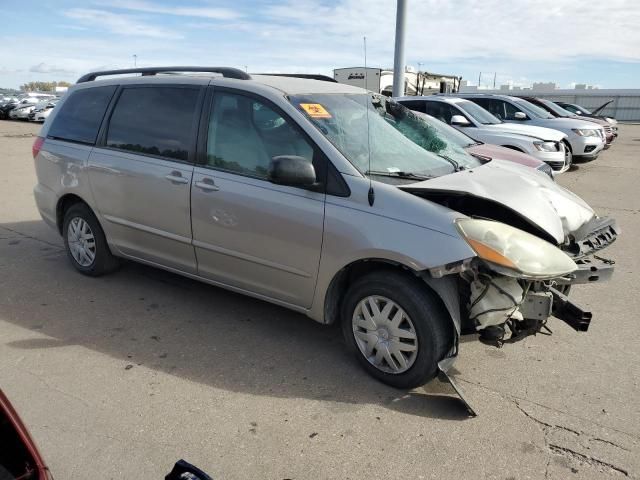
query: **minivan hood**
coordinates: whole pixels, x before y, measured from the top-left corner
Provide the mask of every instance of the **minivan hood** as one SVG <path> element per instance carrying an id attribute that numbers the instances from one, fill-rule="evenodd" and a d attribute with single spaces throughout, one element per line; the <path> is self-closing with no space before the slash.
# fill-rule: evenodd
<path id="1" fill-rule="evenodd" d="M 421 192 L 447 192 L 478 197 L 502 204 L 545 232 L 559 244 L 564 243 L 568 235 L 577 230 L 595 216 L 594 212 L 582 199 L 555 183 L 544 173 L 506 161 L 494 160 L 479 167 L 400 187 L 402 189 L 419 195 Z"/>
<path id="2" fill-rule="evenodd" d="M 503 123 L 499 124 L 484 125 L 480 128 L 498 132 L 507 132 L 514 133 L 531 137 L 534 137 L 549 141 L 560 141 L 565 138 L 565 134 L 557 130 L 550 128 L 524 124 Z"/>

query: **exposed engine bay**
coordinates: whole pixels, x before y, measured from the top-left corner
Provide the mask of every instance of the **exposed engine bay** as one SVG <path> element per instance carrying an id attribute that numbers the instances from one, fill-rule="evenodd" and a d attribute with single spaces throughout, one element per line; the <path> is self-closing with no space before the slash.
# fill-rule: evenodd
<path id="1" fill-rule="evenodd" d="M 482 340 L 500 347 L 504 342 L 513 342 L 537 333 L 551 333 L 546 322 L 552 315 L 564 321 L 577 331 L 587 331 L 592 315 L 568 299 L 569 289 L 574 285 L 608 280 L 612 275 L 615 262 L 601 257 L 596 254 L 614 242 L 619 232 L 614 219 L 597 217 L 594 213 L 589 220 L 580 222 L 563 219 L 564 234 L 561 242 L 557 233 L 547 231 L 538 223 L 517 210 L 515 205 L 505 205 L 497 200 L 467 193 L 430 188 L 426 189 L 407 189 L 416 195 L 465 214 L 470 218 L 492 220 L 508 224 L 556 246 L 570 257 L 578 268 L 572 273 L 555 278 L 540 280 L 528 280 L 499 271 L 479 259 L 475 259 L 459 270 L 461 280 L 460 291 L 462 308 L 466 307 L 466 312 L 461 312 L 461 333 L 479 333 Z M 547 203 L 549 214 L 558 217 L 560 212 Z M 570 213 L 570 205 L 564 205 L 566 212 Z M 580 227 L 572 229 L 568 228 L 569 224 Z"/>

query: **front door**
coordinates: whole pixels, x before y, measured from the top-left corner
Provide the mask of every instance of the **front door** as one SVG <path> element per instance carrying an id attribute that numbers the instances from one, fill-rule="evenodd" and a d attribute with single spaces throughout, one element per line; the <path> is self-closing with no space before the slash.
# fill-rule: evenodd
<path id="1" fill-rule="evenodd" d="M 282 112 L 267 100 L 237 92 L 217 90 L 213 98 L 207 131 L 205 164 L 195 167 L 192 188 L 192 227 L 199 274 L 214 281 L 301 307 L 311 307 L 321 252 L 324 215 L 324 193 L 299 188 L 276 185 L 266 180 L 270 159 L 279 155 L 298 155 L 313 162 L 317 172 L 322 172 L 321 155 L 297 126 Z"/>

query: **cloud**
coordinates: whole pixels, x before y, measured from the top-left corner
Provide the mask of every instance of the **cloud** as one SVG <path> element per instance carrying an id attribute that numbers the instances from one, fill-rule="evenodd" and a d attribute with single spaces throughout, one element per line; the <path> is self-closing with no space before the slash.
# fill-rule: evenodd
<path id="1" fill-rule="evenodd" d="M 149 24 L 135 16 L 114 13 L 105 10 L 95 9 L 74 8 L 64 12 L 64 15 L 71 19 L 75 20 L 82 24 L 94 27 L 103 28 L 113 33 L 120 35 L 149 37 L 171 39 L 181 39 L 183 36 L 169 29 Z"/>
<path id="2" fill-rule="evenodd" d="M 509 58 L 544 60 L 558 60 L 581 56 L 623 59 L 640 59 L 640 11 L 635 0 L 612 0 L 590 3 L 587 9 L 580 0 L 538 0 L 534 2 L 495 0 L 459 0 L 455 2 L 443 2 L 439 0 L 423 0 L 408 3 L 407 28 L 407 57 L 419 60 L 439 60 L 470 57 Z M 304 27 L 307 35 L 295 39 L 308 44 L 312 38 L 317 48 L 341 47 L 361 51 L 362 37 L 366 35 L 373 55 L 392 59 L 395 29 L 395 3 L 387 0 L 369 0 L 365 3 L 359 0 L 344 0 L 331 4 L 321 0 L 288 0 L 266 8 L 266 14 L 270 22 Z"/>
<path id="3" fill-rule="evenodd" d="M 40 64 L 34 65 L 29 68 L 29 72 L 36 73 L 52 74 L 71 75 L 75 73 L 74 71 L 41 62 Z"/>
<path id="4" fill-rule="evenodd" d="M 333 68 L 363 65 L 363 36 L 367 37 L 368 65 L 389 68 L 393 65 L 395 26 L 395 2 L 387 0 L 260 0 L 247 7 L 245 2 L 224 2 L 232 8 L 217 8 L 215 0 L 186 0 L 169 5 L 159 0 L 114 0 L 97 5 L 98 0 L 90 0 L 85 8 L 72 8 L 55 12 L 57 22 L 45 30 L 17 30 L 10 22 L 0 34 L 0 58 L 6 67 L 25 70 L 26 74 L 4 75 L 3 82 L 28 82 L 29 67 L 43 60 L 48 64 L 82 73 L 103 64 L 121 68 L 133 66 L 132 54 L 137 54 L 138 65 L 174 65 L 178 64 L 248 66 L 249 71 L 275 71 L 331 74 Z M 498 72 L 496 84 L 547 81 L 590 83 L 632 86 L 640 72 L 640 5 L 631 0 L 611 0 L 593 3 L 586 8 L 577 0 L 539 0 L 535 2 L 499 0 L 459 0 L 452 2 L 437 0 L 420 0 L 408 2 L 406 54 L 408 64 L 436 72 L 458 74 L 475 82 L 480 71 L 484 72 L 482 81 L 493 83 L 492 72 Z M 68 26 L 88 29 L 70 32 Z M 42 45 L 46 45 L 46 58 L 42 54 Z"/>
<path id="5" fill-rule="evenodd" d="M 219 20 L 229 20 L 241 17 L 240 13 L 231 9 L 214 7 L 194 7 L 182 6 L 178 7 L 168 6 L 163 6 L 142 0 L 112 0 L 109 4 L 110 7 L 135 11 L 158 14 L 164 14 L 168 15 L 196 17 Z"/>

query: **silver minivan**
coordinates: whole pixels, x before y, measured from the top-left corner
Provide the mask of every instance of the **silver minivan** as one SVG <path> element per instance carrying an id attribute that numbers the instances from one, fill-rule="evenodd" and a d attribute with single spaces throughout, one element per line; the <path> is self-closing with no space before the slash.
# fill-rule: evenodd
<path id="1" fill-rule="evenodd" d="M 327 79 L 277 75 L 250 75 L 232 68 L 166 67 L 89 73 L 70 89 L 45 122 L 33 148 L 38 181 L 33 192 L 42 218 L 61 233 L 71 264 L 83 274 L 97 276 L 116 270 L 121 258 L 137 261 L 284 306 L 327 324 L 340 322 L 348 346 L 370 374 L 393 387 L 408 388 L 421 385 L 454 362 L 462 333 L 479 333 L 482 340 L 499 345 L 541 330 L 552 314 L 584 332 L 592 316 L 566 297 L 572 285 L 602 281 L 612 275 L 613 263 L 600 257 L 618 233 L 614 220 L 597 216 L 586 203 L 538 171 L 515 164 L 473 156 L 447 141 L 413 112 L 383 96 Z"/>

